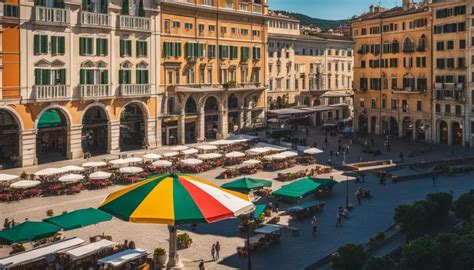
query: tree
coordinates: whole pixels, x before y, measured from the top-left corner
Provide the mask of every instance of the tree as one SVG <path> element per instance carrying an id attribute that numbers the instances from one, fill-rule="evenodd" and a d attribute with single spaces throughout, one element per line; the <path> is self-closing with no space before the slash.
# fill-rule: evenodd
<path id="1" fill-rule="evenodd" d="M 474 234 L 468 234 L 464 235 L 457 241 L 455 251 L 454 250 L 455 255 L 452 265 L 450 269 L 455 270 L 474 269 Z"/>
<path id="2" fill-rule="evenodd" d="M 461 195 L 454 203 L 453 207 L 456 217 L 460 218 L 466 221 L 470 219 L 473 214 L 474 210 L 474 195 L 473 195 L 469 193 L 464 193 L 466 194 Z"/>
<path id="3" fill-rule="evenodd" d="M 387 270 L 395 270 L 396 268 L 396 264 L 391 258 L 387 257 L 370 257 L 364 265 L 362 269 L 363 270 L 382 270 L 380 269 Z"/>
<path id="4" fill-rule="evenodd" d="M 438 246 L 439 251 L 440 251 L 439 255 L 440 263 L 440 269 L 446 270 L 450 270 L 454 260 L 457 255 L 456 254 L 456 247 L 458 239 L 457 235 L 453 233 L 439 233 L 435 240 Z"/>
<path id="5" fill-rule="evenodd" d="M 427 195 L 427 200 L 438 204 L 437 218 L 441 224 L 439 225 L 443 225 L 447 219 L 449 215 L 449 212 L 452 208 L 452 203 L 453 199 L 451 194 L 449 193 L 445 193 L 439 192 L 441 193 L 432 193 Z"/>
<path id="6" fill-rule="evenodd" d="M 360 270 L 363 266 L 367 260 L 367 255 L 364 249 L 361 245 L 351 244 L 346 244 L 348 245 L 342 246 L 338 249 L 337 254 L 332 258 L 333 268 L 335 270 Z"/>
<path id="7" fill-rule="evenodd" d="M 402 269 L 411 270 L 435 270 L 440 269 L 439 249 L 434 239 L 428 236 L 425 236 L 411 241 L 403 247 L 401 261 Z"/>

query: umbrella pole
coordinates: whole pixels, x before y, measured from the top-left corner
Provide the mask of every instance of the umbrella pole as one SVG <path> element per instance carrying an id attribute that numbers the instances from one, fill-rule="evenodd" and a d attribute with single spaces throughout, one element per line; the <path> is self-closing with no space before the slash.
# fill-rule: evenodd
<path id="1" fill-rule="evenodd" d="M 169 232 L 169 259 L 167 265 L 167 269 L 180 269 L 184 268 L 184 266 L 181 261 L 178 254 L 177 253 L 177 248 L 176 237 L 177 235 L 176 230 L 176 226 L 174 225 L 170 225 L 168 226 Z"/>

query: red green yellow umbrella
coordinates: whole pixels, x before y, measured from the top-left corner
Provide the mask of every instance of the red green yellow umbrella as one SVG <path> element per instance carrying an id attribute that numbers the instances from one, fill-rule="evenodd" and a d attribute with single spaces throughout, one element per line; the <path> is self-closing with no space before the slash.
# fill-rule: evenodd
<path id="1" fill-rule="evenodd" d="M 210 223 L 234 217 L 252 211 L 254 206 L 246 195 L 219 187 L 196 177 L 183 174 L 167 174 L 153 177 L 123 189 L 109 194 L 99 208 L 122 220 L 138 223 L 168 224 L 170 232 L 170 260 L 168 267 L 178 265 L 180 260 L 176 258 L 176 230 L 175 225 L 183 224 Z"/>

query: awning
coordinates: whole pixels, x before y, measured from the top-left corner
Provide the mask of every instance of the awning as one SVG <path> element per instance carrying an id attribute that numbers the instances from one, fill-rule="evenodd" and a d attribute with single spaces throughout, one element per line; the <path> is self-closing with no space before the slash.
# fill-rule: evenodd
<path id="1" fill-rule="evenodd" d="M 261 214 L 265 211 L 268 206 L 267 204 L 258 204 L 256 205 L 255 206 L 254 217 L 255 219 L 259 218 Z"/>
<path id="2" fill-rule="evenodd" d="M 58 111 L 53 109 L 51 109 L 42 113 L 40 118 L 38 122 L 38 128 L 47 128 L 61 126 L 62 124 L 62 120 L 60 115 Z"/>
<path id="3" fill-rule="evenodd" d="M 353 91 L 328 91 L 326 92 L 319 97 L 325 98 L 334 97 L 350 97 L 354 96 L 354 95 Z"/>
<path id="4" fill-rule="evenodd" d="M 108 221 L 112 219 L 112 215 L 103 211 L 92 208 L 86 208 L 63 214 L 45 219 L 43 221 L 53 224 L 67 231 L 89 226 Z"/>
<path id="5" fill-rule="evenodd" d="M 338 183 L 336 181 L 332 179 L 311 179 L 322 186 L 319 187 L 322 188 L 331 188 Z"/>
<path id="6" fill-rule="evenodd" d="M 117 243 L 104 239 L 100 240 L 100 241 L 81 246 L 67 251 L 64 253 L 70 256 L 75 260 L 80 259 L 99 252 L 104 249 L 113 247 L 113 246 L 117 244 Z"/>
<path id="7" fill-rule="evenodd" d="M 42 259 L 49 254 L 53 254 L 76 247 L 84 243 L 84 240 L 76 237 L 64 240 L 47 245 L 34 249 L 11 256 L 0 260 L 0 269 L 9 269 L 18 266 L 37 261 Z"/>
<path id="8" fill-rule="evenodd" d="M 262 227 L 255 230 L 254 232 L 256 233 L 267 234 L 271 234 L 277 231 L 281 230 L 282 226 L 279 225 L 267 224 Z"/>
<path id="9" fill-rule="evenodd" d="M 299 109 L 291 108 L 283 108 L 285 109 L 281 109 L 269 110 L 268 113 L 269 113 L 281 116 L 286 115 L 301 114 L 308 113 L 307 111 Z"/>
<path id="10" fill-rule="evenodd" d="M 321 184 L 316 182 L 311 179 L 307 178 L 303 178 L 305 179 L 298 180 L 290 184 L 284 186 L 278 190 L 273 192 L 272 194 L 276 196 L 282 197 L 293 198 L 297 199 L 298 198 L 302 198 L 314 192 L 319 188 Z"/>
<path id="11" fill-rule="evenodd" d="M 139 258 L 143 256 L 148 256 L 146 255 L 151 254 L 145 250 L 141 249 L 128 249 L 123 251 L 104 258 L 98 260 L 97 263 L 99 265 L 103 264 L 108 265 L 112 265 L 110 266 L 116 267 L 120 266 L 128 262 Z"/>
<path id="12" fill-rule="evenodd" d="M 237 191 L 243 191 L 248 192 L 252 190 L 257 190 L 266 187 L 270 187 L 272 186 L 272 182 L 267 180 L 258 179 L 243 177 L 245 178 L 240 178 L 222 185 L 220 187 L 224 188 Z"/>
<path id="13" fill-rule="evenodd" d="M 260 137 L 244 134 L 235 134 L 230 136 L 225 140 L 240 140 L 249 141 L 258 139 Z"/>
<path id="14" fill-rule="evenodd" d="M 322 202 L 317 200 L 315 201 L 313 201 L 298 205 L 296 206 L 290 207 L 285 211 L 288 213 L 301 211 L 312 207 L 324 205 L 325 203 L 326 202 Z"/>

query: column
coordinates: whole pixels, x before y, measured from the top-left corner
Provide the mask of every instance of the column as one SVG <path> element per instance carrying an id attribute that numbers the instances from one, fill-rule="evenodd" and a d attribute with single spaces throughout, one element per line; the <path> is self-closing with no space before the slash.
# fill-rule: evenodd
<path id="1" fill-rule="evenodd" d="M 69 129 L 69 130 L 67 138 L 67 158 L 70 159 L 74 159 L 81 158 L 83 157 L 82 142 L 82 125 L 72 125 Z"/>
<path id="2" fill-rule="evenodd" d="M 108 123 L 108 136 L 109 134 L 108 141 L 108 149 L 107 153 L 112 154 L 120 152 L 120 121 L 118 120 L 114 120 Z"/>
<path id="3" fill-rule="evenodd" d="M 156 117 L 151 117 L 146 120 L 146 129 L 145 136 L 148 147 L 148 149 L 155 149 L 157 146 L 156 142 L 157 140 L 157 136 L 156 129 L 157 121 Z"/>
<path id="4" fill-rule="evenodd" d="M 243 129 L 245 126 L 244 117 L 245 119 L 245 110 L 243 106 L 240 107 L 239 116 L 239 131 Z"/>
<path id="5" fill-rule="evenodd" d="M 184 114 L 180 114 L 178 118 L 178 144 L 185 144 L 185 116 Z"/>
<path id="6" fill-rule="evenodd" d="M 36 149 L 36 133 L 34 129 L 30 129 L 28 130 L 24 130 L 21 132 L 19 146 L 20 144 L 20 165 L 23 167 L 33 166 L 33 165 L 37 164 Z"/>
<path id="7" fill-rule="evenodd" d="M 198 114 L 196 129 L 197 129 L 197 141 L 200 142 L 204 141 L 205 139 L 205 113 L 203 109 L 202 108 Z"/>
<path id="8" fill-rule="evenodd" d="M 219 111 L 219 117 L 218 122 L 219 128 L 219 132 L 221 136 L 221 139 L 225 139 L 228 135 L 228 110 L 226 109 L 222 109 L 224 110 Z"/>
<path id="9" fill-rule="evenodd" d="M 448 145 L 453 145 L 452 141 L 453 142 L 452 126 L 452 122 L 447 122 L 448 126 L 447 124 L 448 132 Z"/>
<path id="10" fill-rule="evenodd" d="M 155 146 L 157 148 L 162 146 L 162 118 L 158 117 L 156 119 L 156 125 L 155 130 L 156 135 Z"/>

